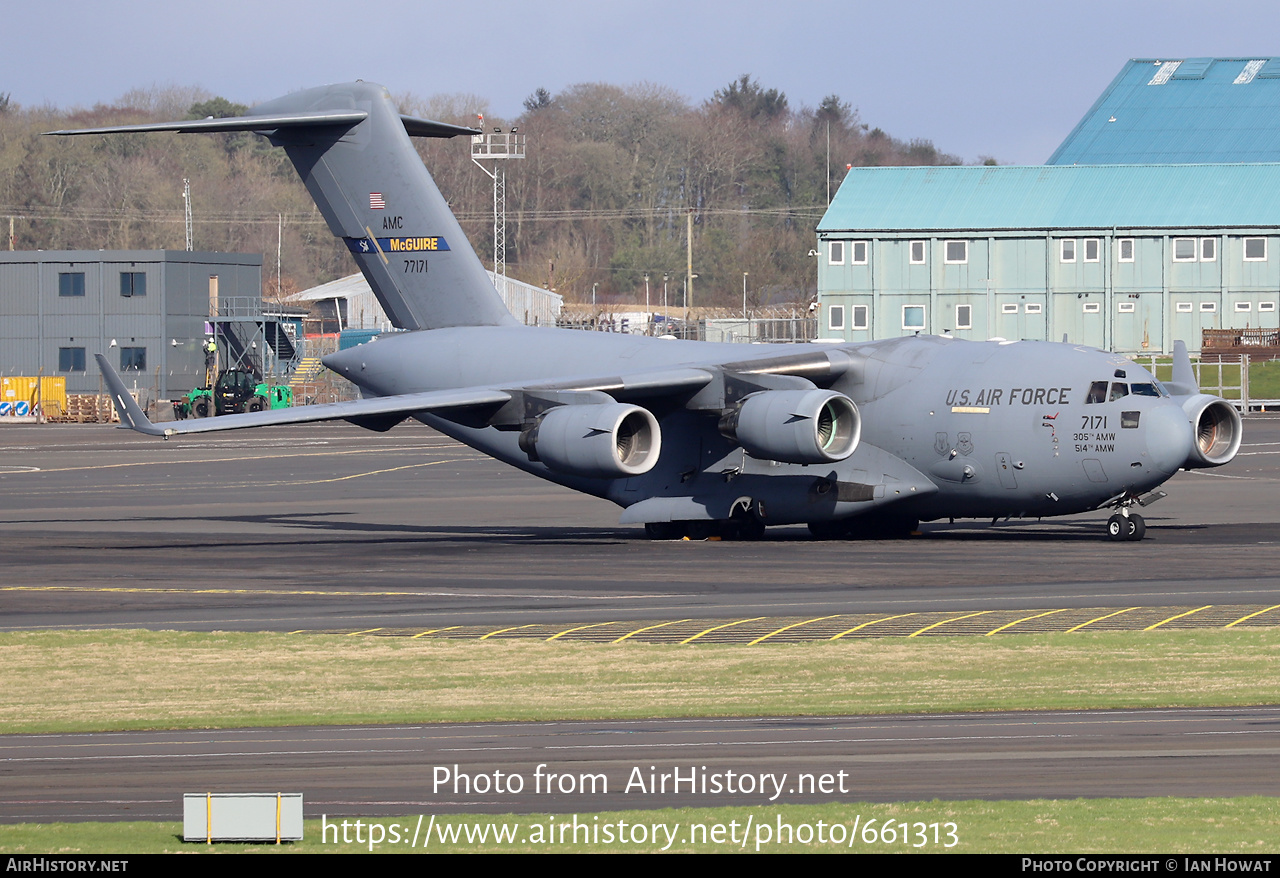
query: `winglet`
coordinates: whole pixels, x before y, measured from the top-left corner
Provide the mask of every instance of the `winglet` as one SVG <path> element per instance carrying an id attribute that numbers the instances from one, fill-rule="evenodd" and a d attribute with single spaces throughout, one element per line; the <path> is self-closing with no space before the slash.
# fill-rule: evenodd
<path id="1" fill-rule="evenodd" d="M 1199 387 L 1190 360 L 1189 354 L 1184 341 L 1177 339 L 1174 343 L 1173 356 L 1173 368 L 1171 381 L 1167 385 L 1170 393 L 1176 396 L 1193 395 L 1199 393 Z"/>
<path id="2" fill-rule="evenodd" d="M 122 425 L 139 432 L 156 436 L 167 436 L 166 431 L 150 422 L 141 408 L 126 388 L 121 378 L 112 368 L 104 355 L 97 353 L 95 357 L 122 422 Z"/>

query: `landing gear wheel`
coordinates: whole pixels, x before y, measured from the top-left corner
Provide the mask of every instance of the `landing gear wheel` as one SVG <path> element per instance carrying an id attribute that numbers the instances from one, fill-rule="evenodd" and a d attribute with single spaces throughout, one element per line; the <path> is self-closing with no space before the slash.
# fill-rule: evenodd
<path id="1" fill-rule="evenodd" d="M 752 514 L 733 519 L 730 528 L 734 539 L 746 541 L 755 541 L 764 538 L 766 528 L 765 524 Z"/>
<path id="2" fill-rule="evenodd" d="M 1127 516 L 1117 513 L 1108 518 L 1107 529 L 1108 538 L 1114 541 L 1137 541 L 1143 539 L 1146 528 L 1145 521 L 1140 515 L 1132 514 Z"/>
<path id="3" fill-rule="evenodd" d="M 1118 514 L 1114 514 L 1108 519 L 1107 526 L 1107 534 L 1109 539 L 1113 541 L 1123 541 L 1128 538 L 1129 526 L 1125 516 Z"/>
<path id="4" fill-rule="evenodd" d="M 813 536 L 819 539 L 826 540 L 840 539 L 846 536 L 849 531 L 847 522 L 840 520 L 832 521 L 816 521 L 807 523 L 808 529 Z"/>
<path id="5" fill-rule="evenodd" d="M 1128 537 L 1129 541 L 1139 541 L 1143 539 L 1145 535 L 1146 527 L 1143 517 L 1132 513 L 1129 517 L 1130 527 L 1130 531 Z"/>
<path id="6" fill-rule="evenodd" d="M 679 523 L 673 522 L 654 522 L 645 524 L 645 533 L 650 539 L 657 540 L 679 540 L 684 534 L 684 529 Z"/>

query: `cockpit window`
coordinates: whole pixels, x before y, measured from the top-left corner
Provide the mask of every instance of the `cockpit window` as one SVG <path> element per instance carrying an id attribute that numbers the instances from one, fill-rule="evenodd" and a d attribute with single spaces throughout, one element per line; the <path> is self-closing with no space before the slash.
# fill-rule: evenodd
<path id="1" fill-rule="evenodd" d="M 1141 396 L 1156 397 L 1161 396 L 1155 384 L 1145 383 L 1134 383 L 1130 385 L 1130 392 L 1135 395 Z"/>
<path id="2" fill-rule="evenodd" d="M 1104 381 L 1092 382 L 1086 398 L 1086 404 L 1096 404 L 1105 402 L 1107 398 L 1107 394 L 1108 382 Z"/>
<path id="3" fill-rule="evenodd" d="M 1120 382 L 1112 382 L 1109 400 L 1114 401 L 1118 400 L 1128 395 L 1129 391 L 1128 385 Z"/>

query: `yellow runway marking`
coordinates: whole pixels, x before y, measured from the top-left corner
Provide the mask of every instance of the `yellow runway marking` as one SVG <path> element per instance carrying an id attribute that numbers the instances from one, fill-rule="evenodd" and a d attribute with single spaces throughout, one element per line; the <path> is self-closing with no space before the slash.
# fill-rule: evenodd
<path id="1" fill-rule="evenodd" d="M 485 640 L 499 634 L 531 627 L 534 627 L 532 623 L 528 624 L 510 627 L 496 630 L 480 637 L 479 640 Z"/>
<path id="2" fill-rule="evenodd" d="M 680 642 L 680 645 L 685 645 L 711 632 L 738 625 L 760 620 L 767 617 L 754 617 L 756 618 L 739 620 L 716 626 L 711 627 Z"/>
<path id="3" fill-rule="evenodd" d="M 830 638 L 831 642 L 837 640 L 849 634 L 878 623 L 912 616 L 918 613 L 912 613 L 902 614 L 883 618 L 866 622 L 840 633 Z"/>
<path id="4" fill-rule="evenodd" d="M 1230 623 L 1223 627 L 1227 628 L 1231 628 L 1247 620 L 1280 608 L 1280 605 L 1275 605 L 1245 616 Z"/>
<path id="5" fill-rule="evenodd" d="M 1153 630 L 1167 623 L 1193 614 L 1211 608 L 1212 605 L 1205 606 L 1176 615 L 1147 627 L 1142 630 L 1146 631 Z"/>
<path id="6" fill-rule="evenodd" d="M 785 626 L 762 636 L 750 642 L 748 645 L 755 645 L 775 635 L 810 623 L 833 618 L 840 614 L 836 614 L 804 621 Z"/>
<path id="7" fill-rule="evenodd" d="M 1065 611 L 1065 609 L 1058 609 L 1037 614 L 1013 621 L 990 631 L 985 636 L 991 636 L 999 632 L 1007 629 L 1022 622 L 1044 617 Z"/>
<path id="8" fill-rule="evenodd" d="M 1138 607 L 1131 607 L 1092 619 L 1073 627 L 1069 629 L 1064 633 L 1072 633 L 1091 624 L 1138 609 Z"/>
<path id="9" fill-rule="evenodd" d="M 385 630 L 381 627 L 379 627 L 350 633 L 345 636 L 357 636 L 365 634 L 369 634 L 378 631 Z"/>
<path id="10" fill-rule="evenodd" d="M 943 620 L 932 624 L 918 630 L 907 636 L 913 638 L 925 632 L 933 629 L 947 623 L 975 617 L 993 612 L 994 611 L 981 611 L 961 616 Z"/>
<path id="11" fill-rule="evenodd" d="M 640 628 L 625 635 L 611 642 L 614 643 L 620 643 L 628 639 L 637 634 L 647 631 L 672 625 L 690 621 L 690 619 L 684 619 L 665 622 Z"/>
<path id="12" fill-rule="evenodd" d="M 549 638 L 547 638 L 545 642 L 555 641 L 564 636 L 571 633 L 592 628 L 616 624 L 615 622 L 604 622 L 578 626 L 558 633 Z"/>
<path id="13" fill-rule="evenodd" d="M 409 639 L 415 639 L 423 637 L 427 635 L 456 629 L 462 626 L 450 626 L 445 628 L 435 629 L 431 629 L 414 635 Z"/>

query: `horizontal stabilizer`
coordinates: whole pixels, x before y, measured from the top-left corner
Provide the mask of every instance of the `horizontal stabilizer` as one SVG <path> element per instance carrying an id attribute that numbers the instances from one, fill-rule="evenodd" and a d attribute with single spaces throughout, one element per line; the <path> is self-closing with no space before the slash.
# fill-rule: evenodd
<path id="1" fill-rule="evenodd" d="M 275 131 L 280 129 L 336 125 L 349 126 L 359 123 L 368 117 L 367 111 L 315 111 L 284 114 L 255 115 L 169 122 L 51 131 L 48 135 L 64 135 L 110 134 L 134 132 L 178 132 L 182 133 L 257 132 Z M 409 136 L 441 138 L 476 134 L 476 130 L 451 124 L 401 115 L 401 120 Z"/>
<path id="2" fill-rule="evenodd" d="M 364 399 L 360 400 L 173 422 L 158 425 L 151 422 L 128 391 L 119 375 L 113 370 L 102 353 L 95 356 L 124 426 L 145 434 L 166 437 L 180 434 L 222 431 L 255 427 L 339 420 L 366 421 L 381 416 L 399 415 L 406 417 L 420 412 L 464 409 L 485 406 L 497 407 L 510 400 L 511 394 L 501 390 L 481 388 L 434 391 Z"/>

